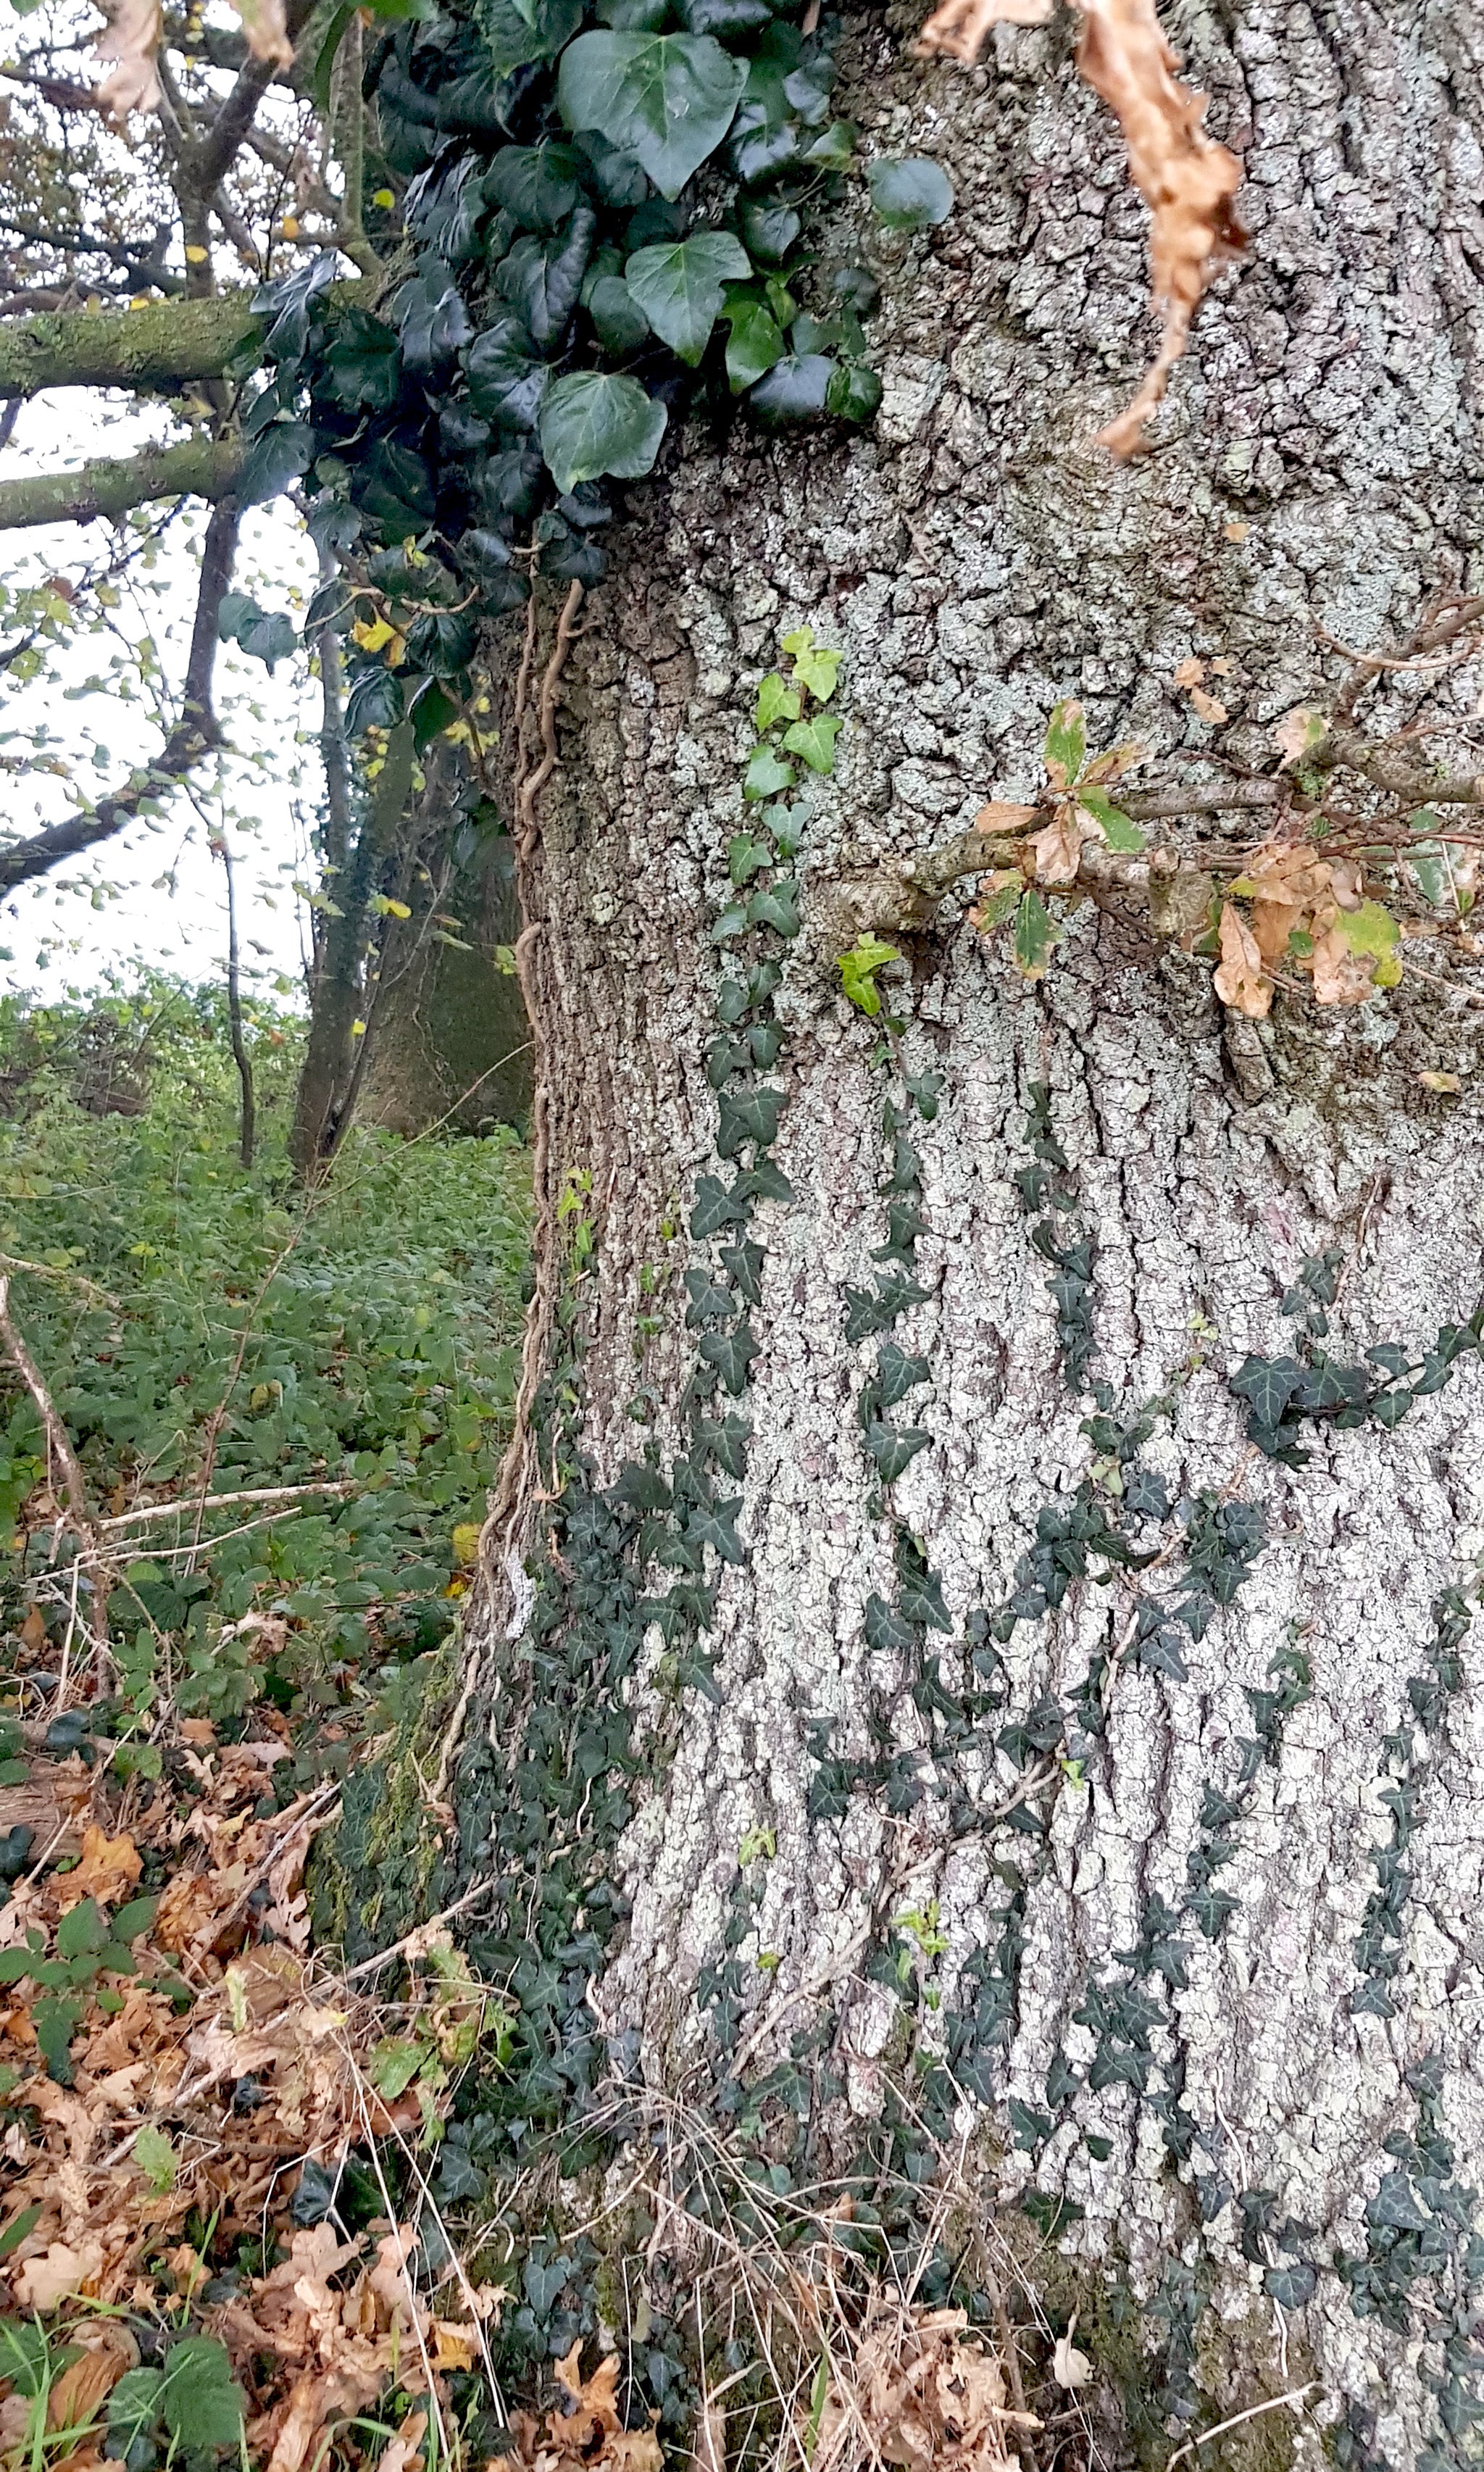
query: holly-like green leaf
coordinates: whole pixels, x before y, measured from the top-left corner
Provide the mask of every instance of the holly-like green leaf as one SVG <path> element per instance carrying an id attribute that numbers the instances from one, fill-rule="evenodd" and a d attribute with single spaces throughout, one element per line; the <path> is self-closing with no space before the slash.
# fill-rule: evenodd
<path id="1" fill-rule="evenodd" d="M 730 56 L 714 36 L 591 31 L 577 37 L 563 54 L 557 82 L 557 103 L 568 127 L 577 131 L 597 129 L 611 145 L 635 156 L 663 197 L 672 201 L 727 133 L 747 78 L 746 63 Z"/>
<path id="2" fill-rule="evenodd" d="M 543 454 L 563 495 L 580 484 L 606 474 L 624 479 L 640 478 L 652 469 L 667 424 L 666 406 L 650 398 L 636 378 L 583 370 L 557 379 L 551 386 L 541 411 L 538 432 Z"/>
<path id="3" fill-rule="evenodd" d="M 1061 934 L 1039 893 L 1029 889 L 1022 895 L 1016 915 L 1013 957 L 1016 969 L 1025 979 L 1034 983 L 1045 977 L 1054 944 L 1061 939 Z"/>
<path id="4" fill-rule="evenodd" d="M 624 279 L 654 332 L 690 367 L 698 365 L 723 304 L 723 283 L 747 279 L 753 272 L 745 251 L 735 237 L 722 231 L 699 230 L 682 241 L 641 249 L 625 261 Z"/>
<path id="5" fill-rule="evenodd" d="M 1085 719 L 1080 701 L 1064 699 L 1055 705 L 1049 718 L 1044 744 L 1044 758 L 1048 773 L 1054 787 L 1064 789 L 1074 783 L 1085 760 L 1087 744 Z"/>
<path id="6" fill-rule="evenodd" d="M 785 734 L 783 745 L 788 753 L 799 756 L 811 770 L 824 776 L 834 772 L 835 742 L 843 724 L 838 717 L 820 713 L 794 723 Z"/>
<path id="7" fill-rule="evenodd" d="M 940 165 L 927 158 L 880 159 L 871 165 L 868 176 L 872 206 L 880 220 L 892 229 L 914 231 L 943 223 L 952 211 L 955 200 L 953 186 Z"/>
<path id="8" fill-rule="evenodd" d="M 158 2410 L 170 2436 L 181 2449 L 208 2451 L 241 2445 L 247 2398 L 232 2377 L 228 2356 L 224 2345 L 213 2338 L 197 2336 L 177 2341 L 167 2356 Z"/>
<path id="9" fill-rule="evenodd" d="M 779 720 L 797 721 L 801 710 L 800 695 L 796 689 L 787 684 L 779 673 L 773 671 L 764 677 L 758 690 L 754 715 L 755 725 L 760 733 L 767 731 Z"/>
<path id="10" fill-rule="evenodd" d="M 768 309 L 756 300 L 744 299 L 724 305 L 722 313 L 730 328 L 725 357 L 730 392 L 737 395 L 757 382 L 784 357 L 786 346 L 783 333 Z"/>

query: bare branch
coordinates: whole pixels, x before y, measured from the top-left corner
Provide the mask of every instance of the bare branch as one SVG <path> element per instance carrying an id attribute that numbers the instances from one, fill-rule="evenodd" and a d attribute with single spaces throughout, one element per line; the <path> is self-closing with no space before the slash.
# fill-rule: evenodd
<path id="1" fill-rule="evenodd" d="M 0 483 L 0 532 L 71 519 L 85 523 L 101 517 L 115 519 L 138 506 L 159 498 L 193 495 L 214 502 L 225 496 L 234 486 L 243 461 L 240 442 L 199 438 L 153 450 L 129 460 L 100 460 L 74 472 L 25 476 Z"/>

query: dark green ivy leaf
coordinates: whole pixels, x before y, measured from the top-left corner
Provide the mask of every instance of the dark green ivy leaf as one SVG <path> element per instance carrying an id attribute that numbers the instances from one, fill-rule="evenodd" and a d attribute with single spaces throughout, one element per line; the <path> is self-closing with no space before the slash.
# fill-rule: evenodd
<path id="1" fill-rule="evenodd" d="M 567 220 L 578 202 L 580 192 L 580 159 L 574 147 L 549 141 L 530 147 L 506 146 L 497 153 L 483 184 L 486 198 L 508 213 L 514 223 L 528 230 L 541 232 L 554 230 Z"/>
<path id="2" fill-rule="evenodd" d="M 719 1120 L 717 1144 L 720 1156 L 735 1157 L 747 1141 L 766 1148 L 776 1139 L 780 1114 L 787 1093 L 764 1084 L 756 1084 L 734 1095 L 723 1096 L 719 1105 Z"/>
<path id="3" fill-rule="evenodd" d="M 666 406 L 650 398 L 636 379 L 584 370 L 558 378 L 551 388 L 540 416 L 539 432 L 543 453 L 560 492 L 567 493 L 578 484 L 606 475 L 626 479 L 640 478 L 652 468 L 667 423 Z"/>
<path id="4" fill-rule="evenodd" d="M 478 413 L 512 430 L 535 427 L 551 374 L 547 367 L 537 359 L 530 331 L 513 315 L 499 316 L 476 337 L 464 359 L 470 402 Z"/>
<path id="5" fill-rule="evenodd" d="M 746 1385 L 748 1364 L 758 1352 L 758 1346 L 746 1319 L 741 1319 L 728 1331 L 702 1334 L 697 1349 L 702 1361 L 717 1367 L 726 1390 L 734 1396 L 741 1395 Z"/>
<path id="6" fill-rule="evenodd" d="M 871 1423 L 865 1430 L 865 1446 L 875 1462 L 883 1482 L 890 1483 L 902 1474 L 919 1451 L 927 1445 L 931 1437 L 924 1430 L 907 1428 L 900 1429 L 879 1420 Z"/>
<path id="7" fill-rule="evenodd" d="M 663 197 L 672 201 L 726 134 L 747 78 L 746 63 L 733 59 L 712 36 L 590 32 L 581 36 L 565 50 L 558 74 L 557 100 L 565 122 L 575 131 L 598 130 L 613 146 L 635 156 Z"/>
<path id="8" fill-rule="evenodd" d="M 872 205 L 879 219 L 893 230 L 917 231 L 944 222 L 953 209 L 954 190 L 940 165 L 927 158 L 892 159 L 881 158 L 871 164 L 868 176 Z"/>

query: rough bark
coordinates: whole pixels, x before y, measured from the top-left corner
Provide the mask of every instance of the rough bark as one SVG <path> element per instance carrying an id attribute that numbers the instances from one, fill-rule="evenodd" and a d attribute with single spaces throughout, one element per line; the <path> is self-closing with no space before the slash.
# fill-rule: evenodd
<path id="1" fill-rule="evenodd" d="M 242 450 L 238 441 L 203 439 L 192 439 L 130 459 L 102 459 L 72 472 L 27 476 L 0 484 L 0 532 L 66 520 L 88 522 L 102 517 L 116 518 L 138 506 L 164 497 L 193 495 L 214 502 L 229 494 L 241 467 Z"/>
<path id="2" fill-rule="evenodd" d="M 1465 568 L 1479 518 L 1480 72 L 1467 15 L 1354 0 L 1248 1 L 1176 27 L 1220 137 L 1247 157 L 1252 258 L 1207 305 L 1149 459 L 1119 471 L 1088 442 L 1128 392 L 1146 340 L 1142 228 L 1115 133 L 1071 74 L 1065 33 L 1001 30 L 992 62 L 972 74 L 903 61 L 904 15 L 858 29 L 850 106 L 873 147 L 943 158 L 958 191 L 954 217 L 928 240 L 872 243 L 885 276 L 883 416 L 866 441 L 686 439 L 633 512 L 567 674 L 561 771 L 546 792 L 534 941 L 546 1224 L 574 1174 L 590 1178 L 596 1253 L 562 1308 L 584 1336 L 578 1438 L 602 1488 L 652 1436 L 668 1467 L 696 1356 L 680 1272 L 706 1253 L 684 1235 L 697 1174 L 716 1171 L 717 1106 L 703 1073 L 752 691 L 789 625 L 844 648 L 837 775 L 815 793 L 802 861 L 808 913 L 778 994 L 788 1204 L 761 1201 L 760 1347 L 740 1410 L 753 1427 L 738 1521 L 745 1559 L 718 1575 L 714 1689 L 669 1697 L 657 1634 L 625 1692 L 644 1770 L 615 1864 L 626 1914 L 590 2001 L 613 2055 L 671 2094 L 713 2049 L 701 1970 L 718 1962 L 747 1831 L 774 1832 L 762 1903 L 743 1942 L 748 2073 L 765 2069 L 824 2000 L 858 2118 L 881 2108 L 895 2049 L 895 2000 L 863 1967 L 895 1913 L 940 1901 L 942 2010 L 918 2022 L 940 2044 L 987 1948 L 1011 1970 L 1010 2039 L 985 2061 L 992 2100 L 961 2113 L 988 2213 L 1037 2188 L 1079 2204 L 1032 2270 L 1093 2334 L 1113 2286 L 1149 2302 L 1172 2268 L 1210 2286 L 1190 2371 L 1208 2422 L 1315 2378 L 1307 2417 L 1268 2414 L 1217 2460 L 1318 2464 L 1353 2409 L 1357 2460 L 1412 2468 L 1439 2438 L 1422 2338 L 1356 2315 L 1329 2260 L 1366 2250 L 1365 2209 L 1420 2113 L 1403 2072 L 1441 2055 L 1441 2113 L 1466 2178 L 1484 2139 L 1477 2018 L 1484 1856 L 1477 1638 L 1420 1785 L 1391 2017 L 1356 2012 L 1354 1954 L 1386 1830 L 1384 1737 L 1405 1723 L 1439 1596 L 1484 1543 L 1478 1364 L 1391 1432 L 1318 1433 L 1301 1471 L 1249 1453 L 1227 1372 L 1291 1341 L 1279 1302 L 1306 1256 L 1342 1251 L 1341 1352 L 1425 1339 L 1477 1299 L 1481 1200 L 1475 1014 L 1418 982 L 1343 1017 L 1284 997 L 1270 1027 L 1225 1032 L 1208 968 L 1088 908 L 1040 987 L 1023 984 L 954 909 L 909 946 L 905 1061 L 945 1077 L 938 1117 L 912 1131 L 924 1162 L 916 1277 L 932 1292 L 892 1333 L 931 1367 L 909 1415 L 931 1438 L 882 1503 L 854 1411 L 877 1343 L 846 1344 L 843 1300 L 886 1235 L 879 1032 L 843 1004 L 826 921 L 840 863 L 929 848 L 968 826 L 985 796 L 1031 796 L 1050 702 L 1080 693 L 1095 746 L 1137 735 L 1175 761 L 1208 742 L 1171 677 L 1190 653 L 1229 658 L 1256 756 L 1266 725 L 1337 675 L 1313 631 L 1375 644 Z M 1017 1193 L 1030 1084 L 1045 1081 L 1095 1244 L 1095 1372 L 1124 1412 L 1177 1386 L 1173 1415 L 1147 1450 L 1174 1496 L 1206 1486 L 1263 1508 L 1269 1538 L 1253 1581 L 1188 1651 L 1188 1681 L 1120 1664 L 1100 1758 L 1044 1791 L 1045 1843 L 954 1819 L 954 1799 L 854 1794 L 843 1817 L 808 1818 L 821 1719 L 847 1759 L 887 1749 L 933 1780 L 906 1661 L 866 1648 L 865 1601 L 893 1594 L 888 1508 L 917 1537 L 946 1599 L 943 1682 L 965 1688 L 970 1618 L 1003 1604 L 1043 1505 L 1066 1499 L 1096 1455 L 1058 1369 L 1054 1309 Z M 1095 2038 L 1072 2014 L 1141 1936 L 1154 1893 L 1180 1910 L 1206 1788 L 1231 1789 L 1273 1658 L 1297 1642 L 1314 1678 L 1233 1827 L 1235 1916 L 1214 1941 L 1186 1924 L 1188 1982 L 1164 1985 L 1156 2045 L 1202 2144 L 1172 2163 L 1149 2104 L 1119 2084 L 1066 2102 L 1034 2162 L 1007 2133 L 1008 2100 L 1041 2110 L 1056 2053 L 1086 2068 Z M 460 1768 L 461 1877 L 501 1869 L 501 1780 L 529 1694 L 528 1583 L 494 1573 Z M 1016 1710 L 1069 1697 L 1127 1632 L 1129 1594 L 1077 1583 L 1058 1615 L 1019 1625 L 1003 1651 Z M 1320 2273 L 1307 2309 L 1272 2298 L 1279 2250 L 1241 2254 L 1239 2193 L 1270 2189 Z M 1001 1751 L 964 1765 L 968 1801 L 993 1812 L 1020 1774 Z M 1001 1861 L 1015 1854 L 1024 1879 L 1023 1949 L 1005 1954 Z M 1195 2175 L 1224 2175 L 1235 2197 L 1201 2223 Z M 1458 1073 L 1460 1099 L 1428 1096 L 1419 1073 Z M 1135 2460 L 1115 2427 L 1103 2460 Z"/>

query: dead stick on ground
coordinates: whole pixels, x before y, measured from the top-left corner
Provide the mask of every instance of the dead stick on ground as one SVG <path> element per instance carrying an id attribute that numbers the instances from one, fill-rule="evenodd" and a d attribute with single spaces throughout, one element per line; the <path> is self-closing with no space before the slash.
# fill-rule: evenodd
<path id="1" fill-rule="evenodd" d="M 1310 2381 L 1300 2387 L 1253 2406 L 1191 2438 L 1178 2448 L 1167 2460 L 1166 2472 L 1173 2472 L 1173 2468 L 1182 2459 L 1193 2455 L 1197 2449 L 1240 2425 L 1271 2411 L 1303 2401 L 1312 2390 L 1317 2381 Z"/>
<path id="2" fill-rule="evenodd" d="M 0 1273 L 0 1341 L 30 1394 L 43 1424 L 49 1461 L 60 1468 L 71 1521 L 82 1543 L 80 1560 L 90 1586 L 88 1631 L 93 1643 L 96 1688 L 102 1693 L 111 1668 L 107 1626 L 107 1594 L 97 1534 L 89 1506 L 85 1481 L 63 1422 L 51 1398 L 47 1385 L 11 1314 L 9 1273 Z"/>

